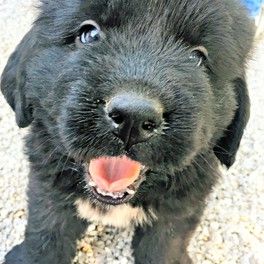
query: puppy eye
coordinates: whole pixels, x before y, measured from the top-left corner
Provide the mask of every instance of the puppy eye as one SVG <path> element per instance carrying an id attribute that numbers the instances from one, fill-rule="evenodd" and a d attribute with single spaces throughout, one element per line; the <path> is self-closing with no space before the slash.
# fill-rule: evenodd
<path id="1" fill-rule="evenodd" d="M 90 20 L 83 22 L 81 25 L 77 39 L 78 42 L 82 44 L 92 44 L 101 40 L 102 34 L 101 30 L 98 24 L 92 20 Z"/>
<path id="2" fill-rule="evenodd" d="M 200 47 L 197 47 L 191 50 L 191 52 L 189 58 L 197 67 L 201 66 L 207 59 L 208 55 L 207 49 L 202 46 L 198 46 Z"/>

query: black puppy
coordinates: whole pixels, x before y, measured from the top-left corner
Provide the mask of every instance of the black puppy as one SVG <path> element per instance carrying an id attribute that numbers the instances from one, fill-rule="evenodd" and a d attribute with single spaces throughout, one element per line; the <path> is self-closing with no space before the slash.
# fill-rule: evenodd
<path id="1" fill-rule="evenodd" d="M 202 214 L 205 200 L 219 176 L 218 167 L 219 161 L 228 167 L 232 166 L 249 114 L 249 101 L 245 79 L 245 63 L 252 44 L 253 28 L 243 8 L 234 0 L 75 0 L 42 0 L 39 15 L 32 28 L 11 56 L 2 75 L 1 89 L 6 99 L 15 112 L 17 124 L 21 127 L 31 126 L 31 131 L 27 138 L 27 152 L 31 165 L 28 191 L 29 203 L 29 216 L 24 242 L 6 255 L 6 264 L 47 264 L 70 263 L 75 254 L 75 242 L 83 233 L 89 220 L 122 227 L 135 224 L 136 230 L 133 245 L 136 263 L 192 263 L 186 252 L 188 241 Z"/>

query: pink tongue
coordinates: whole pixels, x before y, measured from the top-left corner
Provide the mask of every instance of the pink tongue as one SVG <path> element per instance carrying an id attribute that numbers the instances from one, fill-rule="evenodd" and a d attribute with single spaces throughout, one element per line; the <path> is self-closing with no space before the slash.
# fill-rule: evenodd
<path id="1" fill-rule="evenodd" d="M 91 160 L 89 167 L 89 172 L 93 180 L 97 185 L 100 189 L 105 190 L 109 192 L 116 192 L 123 191 L 130 185 L 139 177 L 141 168 L 141 164 L 137 162 L 132 160 L 125 156 L 120 157 L 103 157 Z"/>

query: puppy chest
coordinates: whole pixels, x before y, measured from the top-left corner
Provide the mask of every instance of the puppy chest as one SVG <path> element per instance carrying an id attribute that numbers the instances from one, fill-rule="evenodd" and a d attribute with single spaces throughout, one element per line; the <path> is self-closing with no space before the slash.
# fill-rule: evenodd
<path id="1" fill-rule="evenodd" d="M 112 206 L 110 209 L 105 212 L 101 212 L 99 209 L 92 207 L 89 201 L 82 199 L 78 199 L 75 203 L 76 208 L 78 216 L 83 219 L 100 223 L 100 224 L 113 226 L 121 228 L 127 227 L 133 225 L 138 226 L 136 225 L 150 224 L 152 220 L 156 218 L 156 217 L 152 210 L 148 210 L 147 213 L 143 208 L 137 207 L 133 207 L 128 204 L 124 204 L 116 206 Z"/>

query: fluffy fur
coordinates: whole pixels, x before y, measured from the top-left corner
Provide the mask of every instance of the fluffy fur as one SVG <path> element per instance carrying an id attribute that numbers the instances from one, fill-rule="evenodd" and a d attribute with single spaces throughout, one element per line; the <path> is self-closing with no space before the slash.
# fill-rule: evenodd
<path id="1" fill-rule="evenodd" d="M 6 255 L 6 264 L 49 264 L 69 264 L 74 256 L 76 241 L 83 233 L 90 218 L 109 223 L 115 223 L 109 216 L 115 212 L 121 212 L 113 217 L 127 217 L 124 222 L 138 223 L 133 243 L 136 264 L 147 264 L 192 263 L 186 252 L 189 239 L 199 220 L 205 205 L 204 201 L 219 177 L 218 167 L 219 161 L 228 167 L 232 166 L 249 114 L 249 101 L 245 79 L 245 65 L 253 38 L 253 29 L 244 9 L 234 0 L 99 0 L 95 1 L 85 0 L 42 0 L 39 15 L 33 26 L 11 56 L 2 75 L 1 88 L 6 100 L 15 111 L 17 124 L 21 127 L 32 126 L 26 140 L 27 152 L 31 166 L 28 190 L 28 205 L 29 215 L 24 242 Z M 100 156 L 119 156 L 124 154 L 148 167 L 145 180 L 141 184 L 133 198 L 126 205 L 114 206 L 106 205 L 93 198 L 85 180 L 83 163 Z M 157 101 L 162 106 L 164 125 L 162 131 L 145 141 L 126 148 L 121 140 L 112 133 L 105 115 L 103 102 L 109 102 L 115 95 L 124 94 L 136 94 Z M 94 45 L 76 45 L 81 22 L 92 19 L 101 27 L 104 37 Z M 198 58 L 191 56 L 193 49 L 203 46 L 208 54 L 201 65 L 196 63 Z M 146 219 L 151 220 L 151 225 L 146 224 Z"/>

